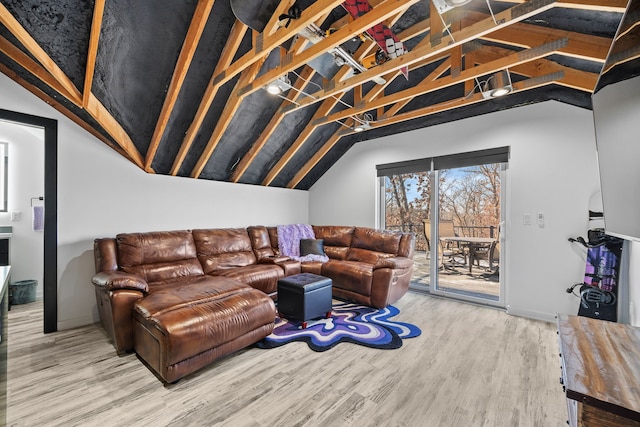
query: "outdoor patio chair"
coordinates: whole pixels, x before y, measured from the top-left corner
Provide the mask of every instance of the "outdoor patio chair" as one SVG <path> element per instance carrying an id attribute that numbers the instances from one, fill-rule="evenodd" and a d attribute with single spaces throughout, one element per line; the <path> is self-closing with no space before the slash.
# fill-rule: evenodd
<path id="1" fill-rule="evenodd" d="M 467 255 L 464 247 L 456 245 L 443 244 L 443 240 L 439 239 L 439 251 L 438 268 L 445 268 L 450 269 L 457 264 L 465 265 Z M 453 230 L 453 221 L 449 221 L 442 225 L 442 221 L 439 227 L 439 237 L 455 237 Z M 426 256 L 429 258 L 431 250 L 431 231 L 430 220 L 423 220 L 424 228 L 424 233 L 427 244 L 427 251 Z M 456 257 L 462 257 L 462 263 L 456 260 Z M 447 242 L 451 244 L 455 242 Z"/>
<path id="2" fill-rule="evenodd" d="M 470 263 L 475 263 L 480 268 L 480 260 L 486 260 L 488 264 L 487 270 L 493 273 L 498 266 L 499 254 L 499 239 L 496 238 L 490 245 L 475 247 L 472 250 L 469 255 Z M 494 262 L 495 264 L 495 270 L 494 267 Z"/>

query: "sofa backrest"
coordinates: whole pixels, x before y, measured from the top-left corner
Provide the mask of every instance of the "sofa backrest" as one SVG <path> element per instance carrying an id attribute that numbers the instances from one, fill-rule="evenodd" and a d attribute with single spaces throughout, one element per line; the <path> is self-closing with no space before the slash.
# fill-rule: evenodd
<path id="1" fill-rule="evenodd" d="M 196 249 L 191 231 L 185 230 L 183 231 L 174 231 L 118 234 L 116 240 L 118 264 L 121 270 L 142 277 L 149 283 L 185 276 L 202 275 L 203 270 L 196 256 Z"/>
<path id="2" fill-rule="evenodd" d="M 247 229 L 255 256 L 259 260 L 263 258 L 275 256 L 278 245 L 277 240 L 277 228 L 276 231 L 276 250 L 274 250 L 267 227 L 261 226 L 249 226 Z"/>
<path id="3" fill-rule="evenodd" d="M 409 258 L 413 259 L 415 248 L 415 242 L 416 238 L 415 234 L 411 233 L 402 233 L 402 235 L 399 246 L 397 256 Z"/>
<path id="4" fill-rule="evenodd" d="M 334 259 L 342 260 L 346 259 L 349 248 L 352 242 L 352 237 L 355 227 L 349 226 L 313 226 L 313 228 L 316 239 L 323 239 L 325 253 L 329 258 Z"/>
<path id="5" fill-rule="evenodd" d="M 398 250 L 402 235 L 402 233 L 393 231 L 379 230 L 363 227 L 356 227 L 353 233 L 351 245 L 347 254 L 347 260 L 365 262 L 375 264 L 379 258 L 383 258 L 394 257 L 398 254 Z"/>
<path id="6" fill-rule="evenodd" d="M 113 271 L 118 270 L 119 266 L 118 265 L 116 241 L 115 238 L 99 238 L 94 240 L 94 252 L 95 272 L 97 273 L 105 271 Z"/>
<path id="7" fill-rule="evenodd" d="M 226 269 L 245 266 L 256 263 L 256 257 L 253 251 L 251 240 L 246 229 L 242 228 L 223 228 L 219 229 L 209 229 L 193 230 L 193 236 L 197 250 L 197 256 L 206 274 L 221 269 Z"/>

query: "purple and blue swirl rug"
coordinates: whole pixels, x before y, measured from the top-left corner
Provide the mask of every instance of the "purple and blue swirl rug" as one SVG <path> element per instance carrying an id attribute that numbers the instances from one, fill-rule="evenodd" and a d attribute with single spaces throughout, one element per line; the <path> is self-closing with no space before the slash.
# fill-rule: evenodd
<path id="1" fill-rule="evenodd" d="M 319 319 L 309 321 L 306 329 L 301 328 L 301 322 L 277 318 L 273 333 L 257 343 L 257 347 L 266 349 L 278 347 L 294 341 L 305 341 L 311 349 L 318 352 L 329 350 L 341 342 L 348 342 L 378 349 L 395 349 L 401 347 L 403 339 L 416 337 L 421 334 L 421 330 L 413 324 L 389 320 L 401 312 L 393 306 L 379 309 L 353 303 L 339 302 L 334 300 L 331 319 Z"/>

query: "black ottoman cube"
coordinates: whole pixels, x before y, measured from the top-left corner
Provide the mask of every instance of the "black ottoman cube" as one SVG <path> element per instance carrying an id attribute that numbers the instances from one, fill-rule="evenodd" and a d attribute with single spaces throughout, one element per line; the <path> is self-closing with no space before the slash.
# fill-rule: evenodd
<path id="1" fill-rule="evenodd" d="M 302 273 L 283 278 L 278 281 L 278 311 L 281 317 L 302 321 L 302 329 L 306 328 L 308 320 L 320 317 L 331 317 L 332 303 L 332 280 L 329 278 L 309 273 Z"/>

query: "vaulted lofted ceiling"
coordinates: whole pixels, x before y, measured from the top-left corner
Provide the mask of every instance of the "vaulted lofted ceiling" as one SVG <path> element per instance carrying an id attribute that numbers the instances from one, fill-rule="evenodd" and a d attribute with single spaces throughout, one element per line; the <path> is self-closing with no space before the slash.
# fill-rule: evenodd
<path id="1" fill-rule="evenodd" d="M 551 99 L 591 109 L 591 98 L 628 0 L 478 0 L 438 13 L 442 0 L 369 0 L 373 10 L 353 19 L 338 0 L 297 0 L 298 18 L 278 19 L 292 11 L 293 0 L 272 1 L 273 13 L 265 17 L 262 31 L 253 30 L 235 17 L 229 0 L 0 0 L 0 71 L 49 103 L 148 173 L 302 189 L 308 189 L 354 144 L 374 138 Z M 339 45 L 361 63 L 376 53 L 378 45 L 362 33 L 382 21 L 404 42 L 406 53 L 354 73 L 348 65 L 319 68 L 316 63 Z M 496 73 L 507 69 L 513 91 L 504 97 L 485 99 L 482 88 Z M 266 92 L 266 85 L 285 76 L 289 88 L 278 97 Z M 322 37 L 313 43 L 298 34 L 314 24 L 322 30 Z M 357 124 L 366 124 L 364 132 L 354 132 Z M 245 0 L 244 6 L 262 3 Z"/>

